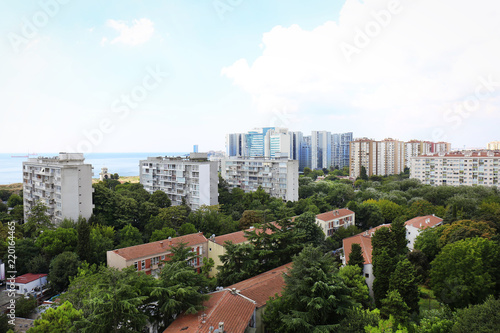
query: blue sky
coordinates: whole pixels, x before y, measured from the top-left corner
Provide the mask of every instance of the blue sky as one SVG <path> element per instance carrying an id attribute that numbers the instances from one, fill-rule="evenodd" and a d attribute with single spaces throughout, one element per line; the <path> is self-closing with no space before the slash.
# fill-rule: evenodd
<path id="1" fill-rule="evenodd" d="M 0 4 L 0 105 L 1 111 L 0 131 L 4 140 L 0 152 L 43 152 L 76 151 L 90 152 L 189 151 L 194 143 L 202 150 L 223 150 L 225 133 L 246 132 L 254 127 L 281 126 L 309 134 L 311 130 L 353 131 L 355 137 L 442 140 L 450 141 L 454 147 L 484 147 L 488 141 L 498 140 L 500 81 L 499 15 L 500 4 L 485 0 L 473 2 L 444 0 L 440 1 L 378 0 L 364 1 L 233 0 L 93 1 L 65 0 L 5 1 Z"/>

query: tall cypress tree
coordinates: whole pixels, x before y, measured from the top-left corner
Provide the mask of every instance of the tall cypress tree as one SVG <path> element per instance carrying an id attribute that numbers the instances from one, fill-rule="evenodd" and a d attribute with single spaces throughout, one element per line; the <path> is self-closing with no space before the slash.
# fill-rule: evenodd
<path id="1" fill-rule="evenodd" d="M 391 225 L 391 232 L 395 245 L 395 249 L 396 255 L 402 255 L 406 256 L 408 252 L 407 242 L 406 235 L 406 230 L 404 218 L 396 218 L 394 222 Z"/>
<path id="2" fill-rule="evenodd" d="M 389 290 L 397 290 L 400 294 L 405 302 L 408 306 L 412 312 L 418 312 L 419 308 L 419 293 L 416 276 L 416 271 L 412 263 L 407 259 L 398 262 L 395 269 L 390 278 Z"/>
<path id="3" fill-rule="evenodd" d="M 77 247 L 76 251 L 80 259 L 80 260 L 89 262 L 91 251 L 90 240 L 90 236 L 91 228 L 89 224 L 84 217 L 79 217 L 77 225 Z"/>
<path id="4" fill-rule="evenodd" d="M 389 228 L 385 227 L 382 227 L 375 232 L 371 239 L 372 247 L 372 254 L 373 272 L 375 279 L 373 283 L 373 290 L 376 306 L 381 307 L 381 300 L 385 298 L 389 289 L 389 283 L 391 274 L 394 272 L 397 261 L 397 253 L 394 238 Z"/>
<path id="5" fill-rule="evenodd" d="M 361 269 L 361 274 L 363 271 L 364 265 L 364 261 L 365 261 L 363 256 L 362 251 L 360 244 L 354 243 L 351 246 L 351 251 L 349 255 L 348 261 L 348 265 L 355 266 L 359 266 Z"/>

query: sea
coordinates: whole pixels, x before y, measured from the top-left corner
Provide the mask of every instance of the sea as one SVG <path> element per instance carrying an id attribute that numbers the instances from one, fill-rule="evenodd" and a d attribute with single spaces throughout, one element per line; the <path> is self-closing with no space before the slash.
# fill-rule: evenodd
<path id="1" fill-rule="evenodd" d="M 84 155 L 86 163 L 92 164 L 94 174 L 93 178 L 98 178 L 102 167 L 107 167 L 110 173 L 117 173 L 121 176 L 139 176 L 139 161 L 152 156 L 185 156 L 188 152 L 147 152 L 145 153 L 90 153 Z M 22 162 L 28 161 L 27 153 L 0 153 L 0 185 L 4 185 L 22 182 Z M 39 154 L 30 154 L 29 157 L 34 158 L 41 156 L 48 157 L 58 156 L 58 153 L 43 153 Z"/>

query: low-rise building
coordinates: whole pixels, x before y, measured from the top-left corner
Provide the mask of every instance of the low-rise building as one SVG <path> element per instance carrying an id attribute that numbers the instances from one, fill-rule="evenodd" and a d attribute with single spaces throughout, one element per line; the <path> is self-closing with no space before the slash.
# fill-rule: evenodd
<path id="1" fill-rule="evenodd" d="M 433 213 L 432 215 L 422 216 L 416 217 L 412 219 L 405 222 L 405 225 L 407 232 L 408 247 L 410 251 L 414 249 L 415 240 L 420 233 L 427 228 L 433 228 L 442 225 L 443 219 L 436 216 Z"/>
<path id="2" fill-rule="evenodd" d="M 47 274 L 36 274 L 28 273 L 23 275 L 16 277 L 14 282 L 16 291 L 16 293 L 25 295 L 32 294 L 36 294 L 42 291 L 43 287 L 47 284 Z"/>
<path id="3" fill-rule="evenodd" d="M 273 197 L 281 199 L 285 201 L 298 201 L 298 173 L 299 161 L 295 160 L 289 160 L 287 155 L 281 156 L 277 152 L 275 158 L 253 158 L 231 157 L 226 158 L 221 161 L 221 175 L 227 182 L 231 188 L 240 187 L 245 193 L 256 191 L 260 186 L 267 193 Z"/>
<path id="4" fill-rule="evenodd" d="M 107 252 L 107 263 L 109 267 L 113 267 L 121 269 L 131 266 L 135 267 L 137 271 L 143 271 L 149 275 L 158 275 L 163 265 L 163 261 L 168 260 L 172 254 L 171 249 L 183 243 L 195 253 L 198 257 L 189 262 L 199 273 L 201 271 L 202 261 L 202 257 L 208 257 L 207 248 L 207 240 L 201 232 L 149 243 L 108 251 Z"/>
<path id="5" fill-rule="evenodd" d="M 420 180 L 423 184 L 436 185 L 445 185 L 458 186 L 462 185 L 471 186 L 481 185 L 492 186 L 499 186 L 500 151 L 482 150 L 484 151 L 461 151 L 446 153 L 429 154 L 411 158 L 410 169 L 410 178 L 414 178 Z"/>
<path id="6" fill-rule="evenodd" d="M 165 192 L 169 197 L 173 205 L 181 205 L 183 198 L 192 209 L 197 209 L 203 205 L 218 205 L 218 161 L 209 161 L 207 153 L 191 153 L 189 157 L 148 157 L 148 160 L 140 160 L 140 182 L 150 194 L 158 190 Z"/>
<path id="7" fill-rule="evenodd" d="M 65 218 L 71 219 L 76 221 L 80 216 L 87 219 L 91 216 L 94 207 L 92 203 L 92 175 L 93 177 L 92 165 L 84 163 L 84 156 L 80 153 L 59 153 L 59 155 L 54 157 L 43 157 L 31 158 L 27 161 L 23 163 L 23 182 L 24 216 L 25 220 L 27 219 L 33 206 L 40 202 L 48 208 L 47 213 L 50 217 L 53 223 L 58 224 Z"/>
<path id="8" fill-rule="evenodd" d="M 316 222 L 321 228 L 325 234 L 326 237 L 332 236 L 338 229 L 343 227 L 345 228 L 352 225 L 355 225 L 355 213 L 348 209 L 344 208 L 342 209 L 338 209 L 320 214 L 316 215 Z"/>
<path id="9" fill-rule="evenodd" d="M 176 332 L 183 333 L 213 332 L 217 329 L 220 332 L 243 333 L 264 333 L 265 329 L 262 318 L 266 304 L 270 297 L 274 297 L 276 294 L 280 295 L 285 284 L 283 276 L 288 270 L 293 263 L 282 266 L 230 286 L 224 289 L 210 293 L 210 299 L 204 303 L 205 309 L 195 314 L 180 314 L 176 319 L 163 333 L 172 333 Z"/>
<path id="10" fill-rule="evenodd" d="M 364 260 L 363 274 L 366 282 L 369 288 L 370 293 L 373 297 L 373 288 L 372 290 L 374 280 L 372 262 L 372 251 L 371 238 L 375 232 L 379 229 L 383 227 L 390 227 L 390 224 L 384 224 L 368 230 L 354 236 L 343 239 L 343 254 L 341 258 L 344 266 L 348 263 L 352 245 L 356 243 L 360 245 L 361 247 Z"/>

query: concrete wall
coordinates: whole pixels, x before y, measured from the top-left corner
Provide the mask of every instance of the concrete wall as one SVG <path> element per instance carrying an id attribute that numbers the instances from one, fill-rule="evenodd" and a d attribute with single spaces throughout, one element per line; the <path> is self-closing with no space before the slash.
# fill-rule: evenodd
<path id="1" fill-rule="evenodd" d="M 212 269 L 209 273 L 210 278 L 211 277 L 215 277 L 217 275 L 218 271 L 217 267 L 222 266 L 222 262 L 219 257 L 219 256 L 224 254 L 226 253 L 225 248 L 225 247 L 214 242 L 210 240 L 208 242 L 208 258 L 209 258 L 213 259 L 214 263 L 214 267 Z"/>

